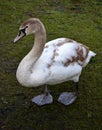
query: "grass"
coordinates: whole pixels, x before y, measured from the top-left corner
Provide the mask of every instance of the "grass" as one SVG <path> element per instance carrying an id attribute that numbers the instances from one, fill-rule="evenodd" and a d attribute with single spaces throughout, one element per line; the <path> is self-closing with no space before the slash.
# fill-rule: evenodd
<path id="1" fill-rule="evenodd" d="M 0 3 L 0 129 L 3 130 L 65 130 L 101 130 L 102 126 L 101 120 L 102 118 L 102 99 L 101 101 L 102 93 L 102 38 L 102 22 L 101 24 L 102 8 L 101 9 L 102 2 L 99 0 L 83 0 L 85 1 L 77 0 L 62 0 L 64 1 L 56 0 L 23 0 L 19 1 L 13 0 L 1 0 Z M 41 19 L 45 26 L 47 31 L 47 41 L 60 37 L 68 37 L 80 42 L 90 47 L 93 51 L 97 53 L 97 57 L 93 58 L 89 65 L 84 69 L 80 78 L 80 90 L 79 97 L 75 103 L 69 106 L 64 106 L 60 104 L 56 101 L 60 93 L 67 90 L 74 90 L 74 86 L 73 82 L 69 82 L 58 85 L 52 86 L 50 88 L 53 94 L 54 98 L 54 103 L 50 105 L 39 107 L 34 104 L 30 101 L 33 96 L 37 95 L 43 90 L 44 86 L 42 86 L 36 89 L 32 88 L 25 88 L 20 85 L 17 81 L 15 75 L 17 67 L 22 58 L 29 52 L 33 44 L 33 37 L 29 36 L 25 38 L 17 44 L 12 44 L 12 41 L 16 35 L 19 27 L 22 22 L 31 17 L 37 17 Z"/>

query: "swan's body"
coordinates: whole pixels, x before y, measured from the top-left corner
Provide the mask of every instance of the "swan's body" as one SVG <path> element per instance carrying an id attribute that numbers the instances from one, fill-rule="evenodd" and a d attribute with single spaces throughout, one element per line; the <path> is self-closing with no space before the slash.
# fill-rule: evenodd
<path id="1" fill-rule="evenodd" d="M 65 38 L 58 38 L 60 39 L 53 40 L 49 42 L 46 44 L 42 53 L 38 60 L 32 65 L 32 67 L 30 66 L 29 55 L 30 57 L 29 53 L 21 62 L 18 68 L 17 73 L 17 78 L 20 83 L 25 86 L 30 87 L 34 87 L 39 86 L 43 84 L 56 84 L 64 82 L 64 81 L 73 80 L 76 82 L 77 82 L 82 69 L 88 62 L 92 55 L 94 55 L 94 53 L 90 53 L 87 47 L 84 47 L 83 45 L 69 39 Z M 30 67 L 31 67 L 29 70 L 27 69 Z M 80 53 L 80 56 L 77 55 Z M 91 55 L 88 55 L 89 54 Z"/>
<path id="2" fill-rule="evenodd" d="M 18 80 L 23 86 L 30 87 L 36 87 L 44 84 L 48 84 L 51 85 L 61 83 L 70 80 L 74 80 L 72 81 L 77 82 L 79 81 L 79 77 L 81 73 L 83 67 L 85 67 L 88 63 L 90 61 L 91 57 L 95 56 L 95 53 L 89 50 L 89 48 L 73 40 L 66 38 L 59 38 L 51 41 L 45 44 L 46 40 L 46 32 L 44 27 L 40 20 L 32 18 L 26 21 L 21 25 L 19 34 L 14 41 L 14 42 L 18 41 L 22 36 L 23 38 L 23 33 L 27 35 L 31 33 L 34 33 L 35 35 L 35 40 L 34 45 L 32 49 L 24 58 L 19 65 L 17 71 L 16 75 Z"/>

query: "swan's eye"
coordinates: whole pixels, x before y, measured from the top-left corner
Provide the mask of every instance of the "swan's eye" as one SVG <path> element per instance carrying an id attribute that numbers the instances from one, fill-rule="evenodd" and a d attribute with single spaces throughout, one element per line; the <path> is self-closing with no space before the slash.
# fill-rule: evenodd
<path id="1" fill-rule="evenodd" d="M 26 26 L 26 27 L 20 30 L 19 29 L 19 34 L 18 35 L 20 36 L 22 32 L 25 36 L 26 35 L 26 31 L 25 33 L 26 28 L 28 28 L 28 26 Z"/>

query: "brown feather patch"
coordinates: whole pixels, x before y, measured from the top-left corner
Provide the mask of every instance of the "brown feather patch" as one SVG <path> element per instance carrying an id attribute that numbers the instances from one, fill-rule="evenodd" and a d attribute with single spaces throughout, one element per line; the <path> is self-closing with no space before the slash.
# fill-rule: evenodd
<path id="1" fill-rule="evenodd" d="M 71 57 L 71 59 L 67 59 L 65 63 L 63 61 L 62 64 L 66 67 L 70 64 L 76 62 L 81 65 L 83 65 L 85 60 L 86 60 L 86 59 L 88 55 L 89 51 L 88 47 L 82 45 L 82 47 L 80 47 L 76 48 L 76 49 L 77 56 L 76 57 L 74 56 Z M 84 57 L 84 52 L 82 51 L 86 51 L 86 55 Z M 86 50 L 83 50 L 84 49 Z"/>

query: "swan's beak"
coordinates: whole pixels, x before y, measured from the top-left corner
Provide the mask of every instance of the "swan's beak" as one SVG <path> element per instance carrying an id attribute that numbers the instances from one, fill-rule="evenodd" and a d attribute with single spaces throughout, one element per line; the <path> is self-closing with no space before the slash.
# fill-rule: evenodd
<path id="1" fill-rule="evenodd" d="M 19 34 L 21 35 L 18 34 L 14 40 L 13 43 L 15 43 L 24 37 L 26 35 L 23 33 Z"/>

